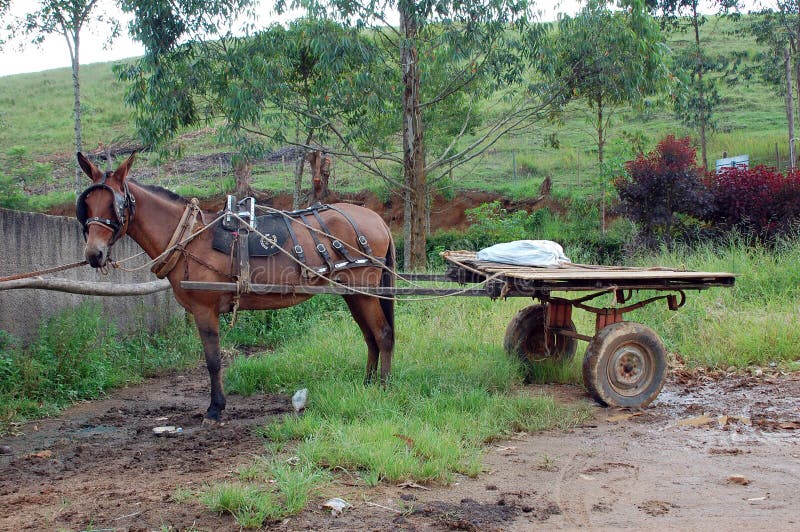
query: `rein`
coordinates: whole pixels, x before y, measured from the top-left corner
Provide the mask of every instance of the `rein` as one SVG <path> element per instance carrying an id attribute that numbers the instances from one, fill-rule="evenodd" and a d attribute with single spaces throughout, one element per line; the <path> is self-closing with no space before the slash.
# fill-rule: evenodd
<path id="1" fill-rule="evenodd" d="M 14 280 L 25 279 L 62 271 L 86 265 L 89 263 L 85 261 L 76 262 L 46 269 L 3 277 L 0 277 L 0 283 Z"/>

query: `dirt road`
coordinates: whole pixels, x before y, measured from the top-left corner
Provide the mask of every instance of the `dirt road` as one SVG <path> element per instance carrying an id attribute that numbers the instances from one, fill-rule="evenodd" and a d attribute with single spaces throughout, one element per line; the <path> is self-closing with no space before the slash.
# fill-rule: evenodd
<path id="1" fill-rule="evenodd" d="M 354 506 L 336 519 L 316 501 L 303 514 L 267 526 L 274 529 L 417 530 L 645 529 L 722 530 L 752 528 L 774 530 L 800 530 L 800 374 L 767 373 L 758 377 L 675 374 L 656 403 L 641 413 L 596 408 L 594 420 L 572 431 L 517 435 L 511 440 L 493 444 L 486 456 L 484 473 L 475 479 L 460 477 L 449 487 L 407 485 L 366 488 L 342 481 L 327 488 L 323 496 L 342 496 Z M 197 371 L 166 377 L 114 393 L 109 399 L 75 406 L 59 417 L 19 427 L 19 434 L 0 440 L 13 454 L 0 454 L 0 530 L 147 530 L 160 529 L 239 530 L 232 517 L 215 515 L 196 503 L 174 502 L 175 489 L 195 489 L 207 483 L 230 477 L 235 466 L 248 464 L 264 445 L 251 428 L 289 410 L 289 397 L 275 396 L 229 397 L 226 425 L 209 432 L 199 425 L 207 399 L 203 371 Z M 564 386 L 531 386 L 526 392 L 551 394 L 564 401 L 586 400 L 580 388 Z M 156 437 L 151 428 L 160 425 L 180 425 L 184 433 L 173 437 Z"/>

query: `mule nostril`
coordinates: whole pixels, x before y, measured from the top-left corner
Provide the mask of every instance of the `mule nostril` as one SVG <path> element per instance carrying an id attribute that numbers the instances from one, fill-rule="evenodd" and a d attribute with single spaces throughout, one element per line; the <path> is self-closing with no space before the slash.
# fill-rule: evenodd
<path id="1" fill-rule="evenodd" d="M 91 267 L 95 268 L 99 268 L 105 265 L 106 261 L 106 251 L 94 248 L 93 249 L 87 248 L 85 251 L 85 258 Z"/>

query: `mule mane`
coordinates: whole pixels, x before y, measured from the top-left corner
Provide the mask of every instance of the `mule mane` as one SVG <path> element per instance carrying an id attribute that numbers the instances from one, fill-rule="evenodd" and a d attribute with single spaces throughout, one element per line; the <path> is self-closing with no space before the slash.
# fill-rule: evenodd
<path id="1" fill-rule="evenodd" d="M 166 199 L 184 204 L 189 203 L 188 200 L 170 190 L 164 188 L 156 185 L 151 185 L 143 184 L 139 182 L 134 179 L 130 179 L 130 181 L 138 186 Z"/>

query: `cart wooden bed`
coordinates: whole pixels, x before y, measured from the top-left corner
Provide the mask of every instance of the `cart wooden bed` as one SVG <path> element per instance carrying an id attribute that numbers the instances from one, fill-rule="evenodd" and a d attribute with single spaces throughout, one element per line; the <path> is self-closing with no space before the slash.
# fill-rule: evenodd
<path id="1" fill-rule="evenodd" d="M 475 251 L 447 251 L 442 254 L 449 266 L 446 274 L 399 274 L 400 278 L 416 284 L 412 286 L 377 287 L 351 287 L 339 285 L 280 285 L 250 284 L 249 291 L 256 294 L 346 294 L 363 293 L 387 297 L 406 296 L 480 296 L 494 298 L 529 297 L 539 302 L 521 310 L 508 325 L 504 340 L 505 349 L 528 364 L 567 362 L 575 355 L 578 339 L 589 342 L 583 361 L 583 380 L 591 396 L 603 405 L 634 408 L 645 406 L 655 399 L 663 386 L 667 371 L 666 351 L 660 337 L 648 326 L 623 319 L 625 314 L 663 299 L 670 310 L 677 310 L 685 303 L 686 291 L 733 286 L 736 275 L 723 272 L 688 271 L 658 267 L 646 268 L 571 264 L 556 268 L 521 267 L 477 260 Z M 571 320 L 574 307 L 597 315 L 594 335 L 579 334 Z M 183 282 L 181 287 L 190 290 L 236 291 L 235 283 Z M 611 307 L 593 307 L 586 303 L 605 294 L 611 294 Z M 640 300 L 638 291 L 658 292 Z M 581 297 L 566 297 L 572 292 L 591 292 Z M 433 285 L 417 285 L 418 282 L 433 282 Z M 475 286 L 463 287 L 466 283 L 480 283 Z M 555 297 L 555 292 L 568 294 Z"/>

